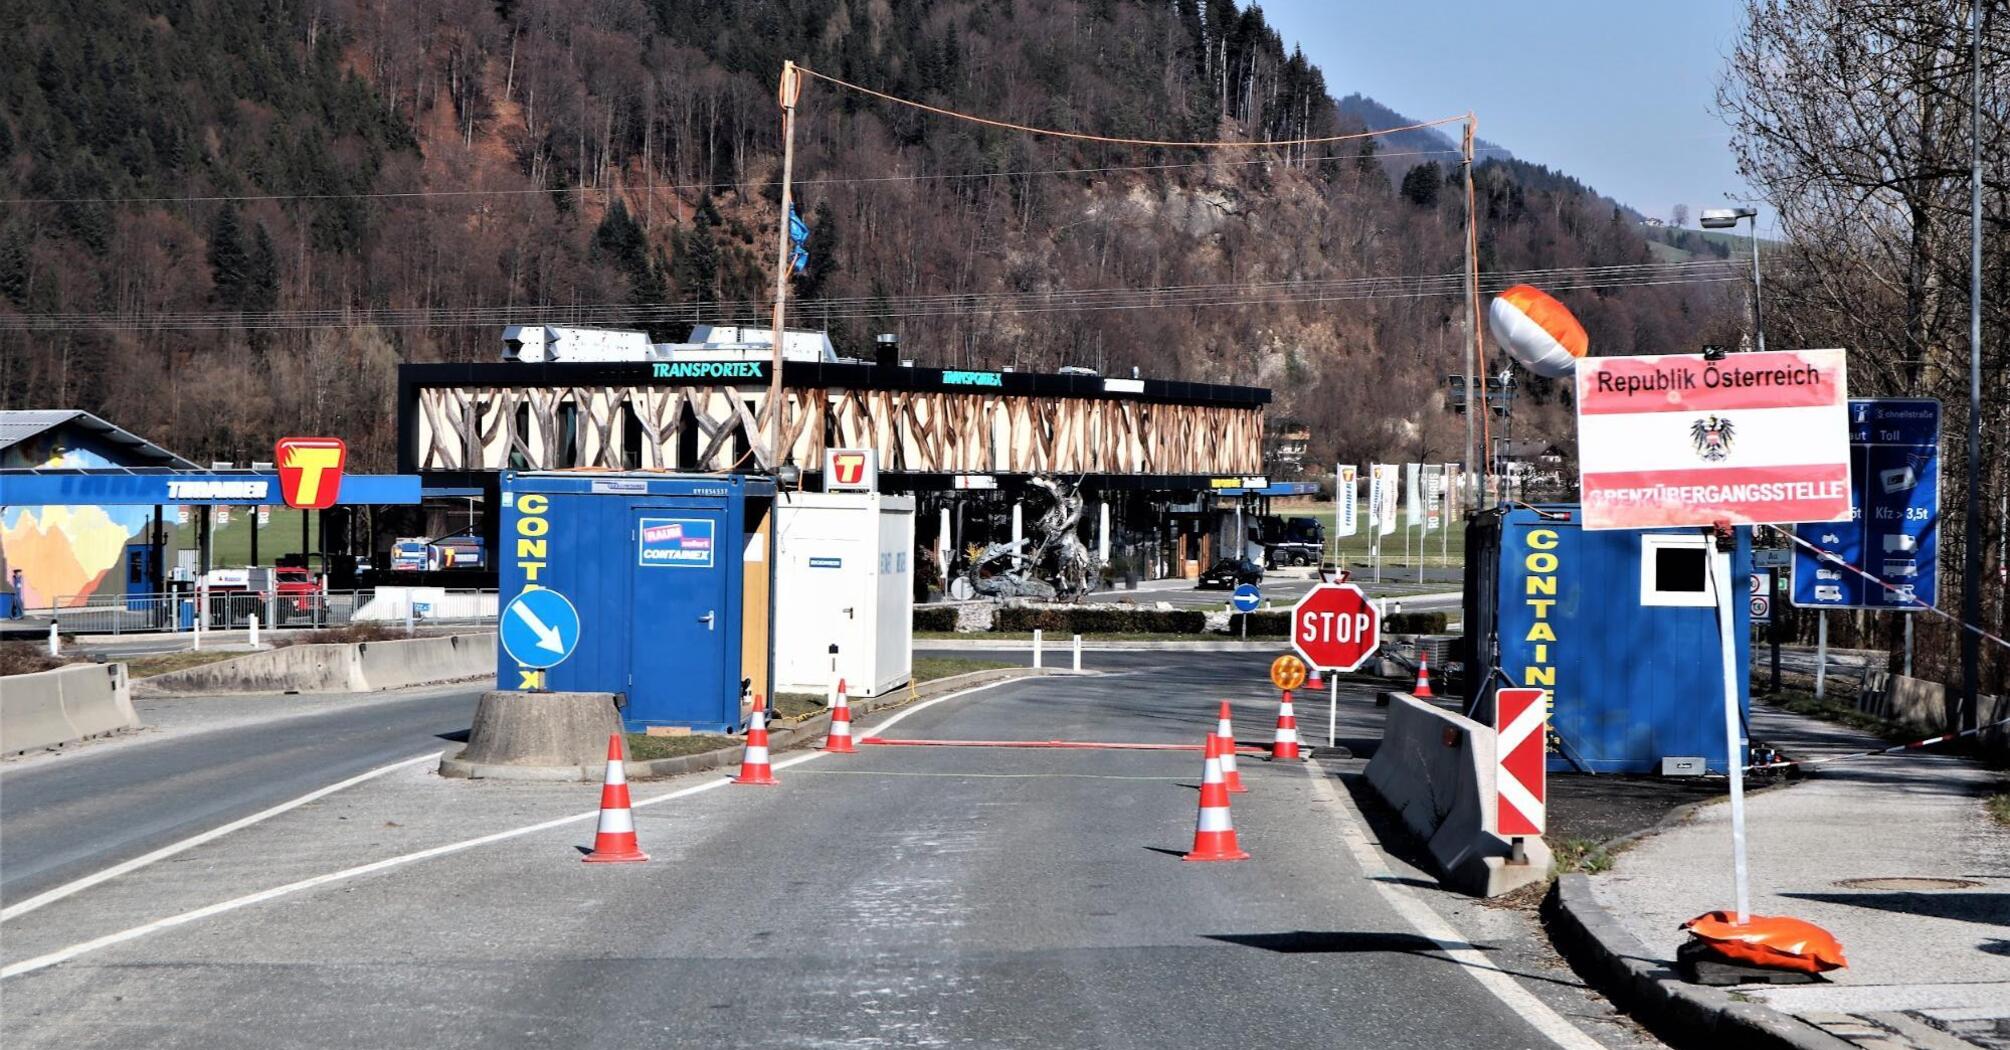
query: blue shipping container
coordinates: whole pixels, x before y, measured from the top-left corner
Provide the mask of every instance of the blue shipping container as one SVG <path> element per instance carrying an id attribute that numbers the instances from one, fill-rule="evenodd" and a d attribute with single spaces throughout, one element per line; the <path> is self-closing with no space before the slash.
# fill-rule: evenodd
<path id="1" fill-rule="evenodd" d="M 579 611 L 579 642 L 571 655 L 542 674 L 522 668 L 499 646 L 499 687 L 616 693 L 621 701 L 624 724 L 631 733 L 652 726 L 684 726 L 698 731 L 733 732 L 743 725 L 742 697 L 767 693 L 772 679 L 772 480 L 749 476 L 634 473 L 504 472 L 500 484 L 501 515 L 498 566 L 503 603 L 527 588 L 544 587 L 565 595 Z"/>
<path id="2" fill-rule="evenodd" d="M 1550 768 L 1608 773 L 1658 773 L 1665 757 L 1703 757 L 1712 772 L 1726 771 L 1721 650 L 1712 577 L 1705 559 L 1715 547 L 1701 529 L 1585 531 L 1577 505 L 1505 508 L 1476 517 L 1469 525 L 1467 579 L 1467 692 L 1483 714 L 1491 711 L 1493 691 L 1506 684 L 1549 688 L 1552 732 Z M 1735 551 L 1715 557 L 1732 582 L 1736 670 L 1741 720 L 1748 717 L 1750 534 L 1738 528 Z"/>

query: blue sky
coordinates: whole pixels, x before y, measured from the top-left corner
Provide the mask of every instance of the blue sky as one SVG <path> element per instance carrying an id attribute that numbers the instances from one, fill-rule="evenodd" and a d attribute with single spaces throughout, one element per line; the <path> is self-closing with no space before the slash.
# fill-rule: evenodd
<path id="1" fill-rule="evenodd" d="M 1261 6 L 1289 47 L 1295 43 L 1322 69 L 1334 98 L 1358 91 L 1409 117 L 1430 119 L 1472 110 L 1478 115 L 1480 137 L 1510 149 L 1517 157 L 1561 170 L 1645 214 L 1666 220 L 1673 205 L 1686 202 L 1692 213 L 1748 194 L 1729 148 L 1730 131 L 1714 111 L 1716 81 L 1743 21 L 1741 0 L 1527 0 L 1518 4 L 1491 0 L 1266 0 Z"/>

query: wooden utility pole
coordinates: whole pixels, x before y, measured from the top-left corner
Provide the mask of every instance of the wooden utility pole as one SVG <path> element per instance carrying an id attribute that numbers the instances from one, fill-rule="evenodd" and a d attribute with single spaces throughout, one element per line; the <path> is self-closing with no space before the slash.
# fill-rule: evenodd
<path id="1" fill-rule="evenodd" d="M 1465 254 L 1466 327 L 1469 338 L 1468 361 L 1465 370 L 1466 398 L 1466 451 L 1464 474 L 1473 486 L 1467 505 L 1475 512 L 1481 509 L 1486 476 L 1485 462 L 1480 456 L 1479 437 L 1482 414 L 1490 410 L 1482 375 L 1482 339 L 1477 272 L 1477 234 L 1473 172 L 1476 117 L 1469 113 L 1464 127 L 1462 146 L 1466 211 Z"/>
<path id="2" fill-rule="evenodd" d="M 796 105 L 801 91 L 801 76 L 793 61 L 785 61 L 778 89 L 778 101 L 782 110 L 784 147 L 778 227 L 778 245 L 771 333 L 772 339 L 771 371 L 767 409 L 768 421 L 768 470 L 777 473 L 782 465 L 783 372 L 786 307 L 792 245 L 791 231 L 793 139 Z"/>

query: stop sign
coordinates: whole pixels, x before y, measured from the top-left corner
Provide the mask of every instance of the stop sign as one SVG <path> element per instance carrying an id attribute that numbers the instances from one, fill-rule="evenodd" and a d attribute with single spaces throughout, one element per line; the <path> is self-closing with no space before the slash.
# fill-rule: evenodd
<path id="1" fill-rule="evenodd" d="M 1352 671 L 1366 661 L 1379 647 L 1379 612 L 1359 587 L 1350 583 L 1318 585 L 1299 600 L 1292 610 L 1292 640 L 1294 648 L 1311 665 L 1325 670 Z"/>

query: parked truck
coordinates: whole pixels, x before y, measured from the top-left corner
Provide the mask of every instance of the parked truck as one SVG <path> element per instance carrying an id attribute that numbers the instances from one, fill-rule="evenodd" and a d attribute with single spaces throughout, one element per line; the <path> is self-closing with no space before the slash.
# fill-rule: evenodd
<path id="1" fill-rule="evenodd" d="M 1270 568 L 1318 565 L 1324 553 L 1325 537 L 1323 524 L 1313 517 L 1264 515 L 1254 519 L 1250 529 L 1252 541 L 1263 548 L 1265 565 Z"/>

